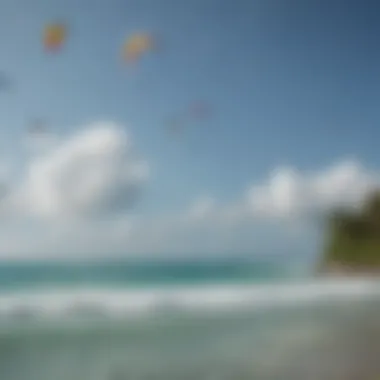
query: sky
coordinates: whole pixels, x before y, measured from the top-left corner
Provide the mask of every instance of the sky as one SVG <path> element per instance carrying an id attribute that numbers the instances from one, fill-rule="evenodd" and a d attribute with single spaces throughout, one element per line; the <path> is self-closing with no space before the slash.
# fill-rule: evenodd
<path id="1" fill-rule="evenodd" d="M 378 183 L 380 159 L 376 143 L 379 139 L 380 51 L 377 46 L 380 33 L 380 6 L 374 1 L 228 0 L 33 0 L 0 0 L 0 69 L 12 82 L 11 90 L 0 92 L 0 166 L 7 192 L 0 204 L 0 259 L 130 256 L 278 255 L 314 255 L 321 245 L 320 219 L 336 206 L 354 206 Z M 140 30 L 159 36 L 160 50 L 145 55 L 133 69 L 121 58 L 121 47 L 127 38 Z M 49 54 L 43 49 L 41 37 L 44 25 L 61 20 L 68 25 L 68 37 L 58 54 Z M 210 108 L 209 118 L 189 123 L 177 137 L 167 133 L 167 123 L 200 101 Z M 27 129 L 34 118 L 43 118 L 49 127 L 49 136 L 42 138 L 28 136 Z"/>

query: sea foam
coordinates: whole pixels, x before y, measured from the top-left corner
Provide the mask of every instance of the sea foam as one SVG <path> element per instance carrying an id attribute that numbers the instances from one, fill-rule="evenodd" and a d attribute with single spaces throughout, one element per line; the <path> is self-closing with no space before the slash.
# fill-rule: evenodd
<path id="1" fill-rule="evenodd" d="M 174 312 L 187 313 L 228 312 L 262 309 L 266 307 L 294 306 L 310 303 L 326 302 L 359 298 L 365 298 L 380 295 L 380 282 L 368 279 L 344 279 L 324 280 L 320 279 L 301 282 L 268 284 L 230 285 L 222 284 L 214 285 L 150 288 L 133 289 L 129 288 L 80 288 L 38 289 L 27 291 L 0 293 L 0 319 L 5 320 L 44 318 L 55 319 L 84 317 L 97 318 L 139 318 L 156 313 Z"/>

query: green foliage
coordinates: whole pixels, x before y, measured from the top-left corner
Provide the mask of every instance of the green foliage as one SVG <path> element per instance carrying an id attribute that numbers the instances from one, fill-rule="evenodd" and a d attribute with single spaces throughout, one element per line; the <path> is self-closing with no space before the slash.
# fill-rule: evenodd
<path id="1" fill-rule="evenodd" d="M 329 221 L 327 234 L 328 238 L 327 245 L 323 259 L 323 267 L 327 267 L 330 265 L 338 265 L 347 268 L 370 271 L 376 269 L 380 269 L 380 190 L 370 195 L 361 210 L 355 213 L 339 211 L 332 214 Z"/>

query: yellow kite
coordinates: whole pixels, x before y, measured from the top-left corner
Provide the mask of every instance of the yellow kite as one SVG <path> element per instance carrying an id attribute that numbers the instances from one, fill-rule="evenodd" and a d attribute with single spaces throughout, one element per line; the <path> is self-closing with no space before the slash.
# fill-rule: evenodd
<path id="1" fill-rule="evenodd" d="M 59 50 L 65 41 L 67 33 L 66 27 L 62 24 L 51 24 L 46 26 L 44 30 L 43 38 L 43 42 L 46 49 L 50 51 L 55 51 Z"/>
<path id="2" fill-rule="evenodd" d="M 128 62 L 134 62 L 138 60 L 143 54 L 154 48 L 155 44 L 153 38 L 149 34 L 143 33 L 138 33 L 127 39 L 123 46 L 122 54 L 124 59 Z"/>

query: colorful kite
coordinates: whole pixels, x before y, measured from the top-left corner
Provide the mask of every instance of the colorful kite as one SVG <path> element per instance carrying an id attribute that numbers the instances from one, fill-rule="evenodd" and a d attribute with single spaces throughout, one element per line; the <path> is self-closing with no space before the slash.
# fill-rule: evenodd
<path id="1" fill-rule="evenodd" d="M 29 134 L 36 136 L 40 136 L 46 134 L 47 132 L 47 126 L 45 121 L 41 119 L 36 119 L 32 121 L 28 129 Z"/>
<path id="2" fill-rule="evenodd" d="M 155 48 L 155 43 L 153 37 L 146 33 L 137 33 L 131 37 L 126 40 L 123 46 L 122 50 L 122 54 L 125 61 L 129 63 L 138 61 L 144 54 L 151 50 Z"/>
<path id="3" fill-rule="evenodd" d="M 211 114 L 211 110 L 209 106 L 206 103 L 202 102 L 199 102 L 192 104 L 189 111 L 191 116 L 193 119 L 202 120 L 208 118 Z"/>
<path id="4" fill-rule="evenodd" d="M 63 45 L 66 39 L 67 35 L 67 31 L 66 26 L 60 23 L 50 24 L 45 27 L 43 34 L 43 42 L 44 46 L 48 51 L 55 52 L 59 50 Z"/>

